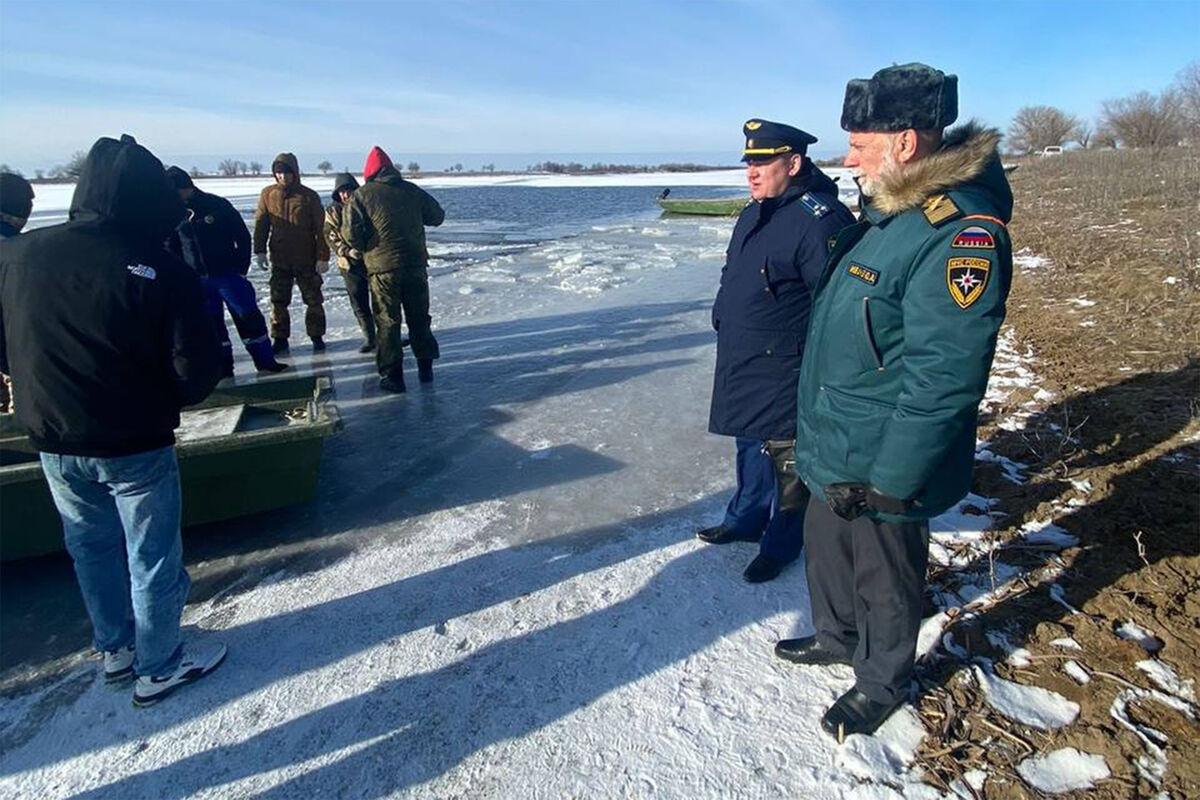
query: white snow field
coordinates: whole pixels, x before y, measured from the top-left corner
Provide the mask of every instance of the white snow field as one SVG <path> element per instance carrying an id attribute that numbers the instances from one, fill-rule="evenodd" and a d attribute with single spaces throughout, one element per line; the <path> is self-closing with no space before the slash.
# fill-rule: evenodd
<path id="1" fill-rule="evenodd" d="M 316 359 L 296 329 L 304 311 L 294 298 L 292 364 L 333 374 L 344 431 L 327 442 L 315 504 L 189 532 L 184 545 L 198 580 L 184 618 L 187 639 L 225 641 L 230 655 L 218 672 L 147 710 L 132 708 L 129 687 L 105 686 L 95 661 L 81 657 L 57 680 L 5 701 L 0 711 L 0 796 L 15 798 L 223 798 L 414 797 L 913 798 L 939 796 L 909 768 L 924 731 L 912 708 L 901 709 L 875 737 L 854 736 L 841 748 L 818 728 L 822 711 L 854 681 L 849 668 L 804 668 L 773 658 L 775 640 L 810 632 L 802 561 L 768 585 L 746 585 L 739 574 L 755 553 L 754 545 L 704 546 L 692 534 L 719 519 L 733 481 L 733 442 L 706 433 L 715 338 L 708 317 L 732 220 L 660 219 L 647 198 L 646 213 L 507 252 L 491 251 L 432 273 L 433 321 L 442 349 L 435 384 L 396 397 L 379 392 L 372 357 L 358 354 L 359 334 L 336 275 L 326 276 L 330 350 Z M 933 523 L 939 539 L 978 540 L 991 519 L 963 508 Z M 240 346 L 237 382 L 255 380 Z M 432 241 L 434 255 L 463 246 Z M 265 310 L 265 278 L 254 273 Z"/>

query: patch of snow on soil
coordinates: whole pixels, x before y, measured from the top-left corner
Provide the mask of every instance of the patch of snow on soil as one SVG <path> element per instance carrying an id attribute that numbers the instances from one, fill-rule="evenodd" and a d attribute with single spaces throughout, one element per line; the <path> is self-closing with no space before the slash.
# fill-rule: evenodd
<path id="1" fill-rule="evenodd" d="M 1034 789 L 1047 793 L 1056 794 L 1093 788 L 1096 782 L 1109 778 L 1111 774 L 1103 756 L 1085 753 L 1073 748 L 1062 748 L 1043 755 L 1033 756 L 1017 765 L 1017 773 Z"/>
<path id="2" fill-rule="evenodd" d="M 1159 689 L 1193 703 L 1196 702 L 1196 697 L 1193 679 L 1182 680 L 1174 669 L 1165 663 L 1156 659 L 1147 659 L 1136 663 L 1137 668 L 1146 673 Z"/>
<path id="3" fill-rule="evenodd" d="M 1044 730 L 1052 730 L 1071 724 L 1078 717 L 1080 706 L 1055 692 L 1033 686 L 1021 685 L 1001 678 L 975 665 L 972 670 L 984 691 L 987 702 L 996 711 L 1017 722 Z"/>
<path id="4" fill-rule="evenodd" d="M 1083 685 L 1090 683 L 1091 677 L 1079 663 L 1073 660 L 1069 660 L 1062 664 L 1062 670 L 1078 684 Z"/>
<path id="5" fill-rule="evenodd" d="M 1128 620 L 1116 629 L 1116 634 L 1122 639 L 1136 643 L 1151 654 L 1158 652 L 1163 646 L 1163 642 L 1157 637 L 1133 621 Z"/>

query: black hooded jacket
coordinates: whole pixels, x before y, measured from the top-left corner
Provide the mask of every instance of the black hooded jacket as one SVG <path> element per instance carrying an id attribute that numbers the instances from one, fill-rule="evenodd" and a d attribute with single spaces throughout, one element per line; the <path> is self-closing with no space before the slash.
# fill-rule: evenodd
<path id="1" fill-rule="evenodd" d="M 186 218 L 168 240 L 170 250 L 202 275 L 234 272 L 243 275 L 247 273 L 251 259 L 251 235 L 241 216 L 229 201 L 222 197 L 196 189 L 186 204 Z"/>
<path id="2" fill-rule="evenodd" d="M 181 407 L 201 401 L 220 379 L 219 351 L 197 274 L 165 250 L 162 244 L 183 216 L 183 208 L 158 159 L 128 137 L 99 139 L 89 153 L 75 192 L 68 222 L 0 242 L 0 369 L 13 377 L 17 418 L 41 452 L 100 457 L 128 455 L 172 445 Z"/>

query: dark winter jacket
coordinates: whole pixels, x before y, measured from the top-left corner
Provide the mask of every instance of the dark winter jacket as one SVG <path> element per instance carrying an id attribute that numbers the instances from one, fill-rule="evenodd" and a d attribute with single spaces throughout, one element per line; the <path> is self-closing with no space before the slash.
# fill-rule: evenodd
<path id="1" fill-rule="evenodd" d="M 1011 279 L 1011 244 L 1006 227 L 1012 213 L 1012 195 L 996 152 L 999 133 L 970 124 L 948 132 L 941 150 L 885 178 L 873 197 L 864 199 L 862 220 L 838 234 L 814 304 L 812 326 L 798 384 L 796 470 L 817 498 L 830 483 L 864 483 L 891 497 L 915 503 L 904 516 L 874 515 L 886 520 L 923 519 L 939 514 L 963 497 L 970 488 L 979 402 L 983 398 Z"/>
<path id="2" fill-rule="evenodd" d="M 178 223 L 184 210 L 158 159 L 127 136 L 120 141 L 101 138 L 88 154 L 75 192 L 68 222 L 0 242 L 0 370 L 13 375 L 18 419 L 39 451 L 100 457 L 125 456 L 173 444 L 181 406 L 200 402 L 220 379 L 219 350 L 197 273 L 166 251 L 162 244 Z"/>
<path id="3" fill-rule="evenodd" d="M 342 237 L 350 246 L 364 253 L 368 273 L 376 274 L 399 270 L 424 276 L 428 262 L 424 226 L 439 226 L 446 216 L 438 202 L 421 188 L 406 180 L 392 167 L 383 167 L 361 188 L 354 193 L 343 212 Z"/>
<path id="4" fill-rule="evenodd" d="M 794 434 L 796 377 L 804 347 L 814 289 L 826 260 L 829 239 L 854 218 L 838 200 L 836 183 L 807 161 L 799 177 L 780 197 L 749 204 L 739 217 L 732 235 L 713 312 L 713 323 L 718 333 L 717 356 L 709 423 L 709 432 L 756 439 L 790 439 Z"/>
<path id="5" fill-rule="evenodd" d="M 351 257 L 352 247 L 342 238 L 342 223 L 344 207 L 338 196 L 339 190 L 343 188 L 357 190 L 359 185 L 356 179 L 349 173 L 337 173 L 334 179 L 334 188 L 331 195 L 331 203 L 325 210 L 324 232 L 331 254 L 338 259 L 338 266 L 343 270 L 351 270 L 361 273 L 365 271 L 365 266 L 361 259 Z"/>
<path id="6" fill-rule="evenodd" d="M 201 275 L 228 273 L 246 274 L 251 260 L 251 238 L 247 227 L 240 214 L 225 198 L 195 189 L 186 204 L 187 216 L 168 240 L 172 252 L 191 266 Z"/>
<path id="7" fill-rule="evenodd" d="M 324 210 L 317 192 L 300 184 L 300 173 L 296 157 L 290 153 L 280 153 L 272 163 L 283 162 L 291 166 L 296 177 L 296 183 L 289 187 L 275 184 L 262 189 L 255 215 L 253 250 L 255 254 L 270 253 L 270 261 L 296 268 L 311 268 L 319 261 L 328 261 L 329 251 L 323 234 Z"/>

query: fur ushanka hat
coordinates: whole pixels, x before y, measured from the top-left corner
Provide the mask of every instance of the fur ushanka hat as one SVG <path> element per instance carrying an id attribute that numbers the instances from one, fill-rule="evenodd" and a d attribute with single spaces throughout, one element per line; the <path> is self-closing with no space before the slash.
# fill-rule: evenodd
<path id="1" fill-rule="evenodd" d="M 840 125 L 843 130 L 862 132 L 894 132 L 909 129 L 923 130 L 942 129 L 953 123 L 958 116 L 957 77 L 920 63 L 911 63 L 884 68 L 869 79 L 851 79 L 847 85 Z"/>

